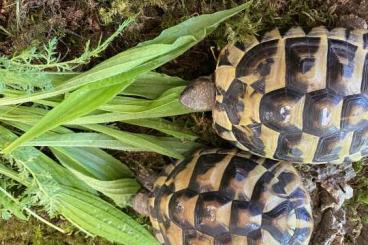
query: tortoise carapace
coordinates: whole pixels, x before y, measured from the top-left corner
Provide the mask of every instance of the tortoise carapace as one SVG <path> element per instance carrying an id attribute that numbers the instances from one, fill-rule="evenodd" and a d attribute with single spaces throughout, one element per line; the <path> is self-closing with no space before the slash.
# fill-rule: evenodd
<path id="1" fill-rule="evenodd" d="M 196 81 L 182 93 L 181 100 L 183 104 L 197 110 L 212 108 L 214 128 L 221 137 L 232 142 L 239 148 L 264 157 L 295 162 L 314 163 L 340 163 L 344 161 L 357 160 L 368 155 L 368 30 L 349 30 L 342 28 L 336 28 L 330 31 L 323 27 L 314 28 L 307 35 L 300 27 L 291 29 L 283 36 L 276 30 L 266 34 L 260 42 L 256 40 L 252 42 L 231 44 L 225 47 L 220 54 L 214 77 L 215 83 L 207 79 L 207 93 L 203 93 L 205 78 L 201 78 L 201 86 L 196 86 Z M 201 95 L 207 96 L 209 94 L 216 99 L 210 101 L 204 100 L 205 105 L 199 102 Z"/>
<path id="2" fill-rule="evenodd" d="M 297 245 L 308 244 L 313 228 L 313 221 L 309 196 L 303 187 L 298 173 L 290 163 L 261 158 L 239 150 L 225 150 L 214 149 L 198 151 L 190 157 L 166 169 L 166 173 L 157 179 L 152 196 L 149 200 L 151 221 L 158 240 L 165 244 L 179 245 L 200 244 L 206 245 L 231 244 L 278 244 Z"/>

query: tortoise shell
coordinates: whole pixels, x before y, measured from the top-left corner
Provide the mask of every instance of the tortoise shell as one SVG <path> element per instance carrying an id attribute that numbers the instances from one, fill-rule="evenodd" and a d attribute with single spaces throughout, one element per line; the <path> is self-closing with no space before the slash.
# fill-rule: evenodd
<path id="1" fill-rule="evenodd" d="M 313 222 L 309 195 L 302 185 L 301 180 L 297 172 L 290 163 L 261 158 L 248 153 L 235 150 L 222 150 L 215 149 L 198 151 L 189 158 L 170 167 L 163 176 L 159 177 L 155 184 L 153 194 L 150 200 L 150 217 L 156 236 L 160 242 L 173 245 L 194 244 L 212 245 L 227 244 L 289 244 L 308 244 L 313 228 Z"/>
<path id="2" fill-rule="evenodd" d="M 308 163 L 340 163 L 344 161 L 357 160 L 368 154 L 368 31 L 337 28 L 330 31 L 323 27 L 313 28 L 307 35 L 301 28 L 292 28 L 282 37 L 278 30 L 267 33 L 261 41 L 254 40 L 251 44 L 239 43 L 225 47 L 221 52 L 215 74 L 216 92 L 216 103 L 213 112 L 214 128 L 221 137 L 232 142 L 241 149 L 250 151 L 255 154 L 274 159 Z"/>

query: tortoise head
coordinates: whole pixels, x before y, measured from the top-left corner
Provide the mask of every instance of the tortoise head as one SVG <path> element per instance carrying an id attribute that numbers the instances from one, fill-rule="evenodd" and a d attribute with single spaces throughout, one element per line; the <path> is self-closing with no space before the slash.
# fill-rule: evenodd
<path id="1" fill-rule="evenodd" d="M 180 97 L 180 102 L 185 106 L 195 111 L 211 111 L 215 104 L 215 99 L 216 93 L 215 84 L 213 81 L 211 76 L 207 77 L 200 77 L 191 82 L 187 87 L 182 93 Z"/>

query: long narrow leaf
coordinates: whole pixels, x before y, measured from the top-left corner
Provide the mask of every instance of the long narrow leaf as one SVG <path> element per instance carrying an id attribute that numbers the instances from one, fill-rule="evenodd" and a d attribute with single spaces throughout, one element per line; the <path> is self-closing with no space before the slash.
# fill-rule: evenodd
<path id="1" fill-rule="evenodd" d="M 65 100 L 45 116 L 34 126 L 19 138 L 13 142 L 3 150 L 4 155 L 9 153 L 18 146 L 25 142 L 30 140 L 40 135 L 45 132 L 58 126 L 65 122 L 72 120 L 77 117 L 88 113 L 92 111 L 97 107 L 105 103 L 110 100 L 124 88 L 130 84 L 127 82 L 115 85 L 102 89 L 92 89 L 92 90 L 87 87 L 85 87 L 73 93 Z"/>
<path id="2" fill-rule="evenodd" d="M 60 205 L 60 210 L 67 219 L 72 223 L 92 234 L 95 234 L 104 237 L 111 241 L 131 245 L 155 245 L 159 245 L 159 243 L 153 238 L 151 234 L 127 215 L 119 211 L 107 202 L 87 193 L 66 187 L 59 190 L 54 197 Z"/>
<path id="3" fill-rule="evenodd" d="M 172 88 L 186 85 L 186 81 L 180 78 L 176 77 L 169 76 L 161 73 L 153 72 L 148 72 L 139 76 L 134 80 L 133 84 L 129 86 L 129 87 L 122 91 L 122 95 L 136 96 L 143 97 L 149 99 L 155 99 L 167 90 Z"/>
<path id="4" fill-rule="evenodd" d="M 20 175 L 19 173 L 1 164 L 0 165 L 0 174 L 12 179 L 24 185 L 25 186 L 30 186 L 31 184 L 31 180 L 29 179 L 25 179 L 25 177 Z"/>
<path id="5" fill-rule="evenodd" d="M 67 134 L 48 135 L 44 135 L 26 143 L 21 146 L 38 146 L 61 147 L 86 147 L 107 149 L 125 151 L 142 151 L 142 148 L 140 148 L 125 144 L 117 140 L 112 137 L 106 135 L 95 133 L 65 133 Z"/>
<path id="6" fill-rule="evenodd" d="M 70 160 L 77 164 L 72 166 L 73 168 L 86 175 L 97 178 L 103 180 L 114 180 L 120 178 L 128 177 L 132 177 L 133 173 L 129 169 L 128 167 L 112 156 L 100 149 L 84 148 L 57 147 L 53 147 L 52 150 L 62 154 L 70 158 Z"/>
<path id="7" fill-rule="evenodd" d="M 69 172 L 69 171 L 58 164 L 53 160 L 40 151 L 32 147 L 21 147 L 15 150 L 10 156 L 13 159 L 28 169 L 33 173 L 38 175 L 38 180 L 44 182 L 57 182 L 64 185 L 73 187 L 78 188 L 85 191 L 94 191 L 85 184 L 85 183 L 73 177 Z M 16 136 L 3 126 L 0 126 L 0 147 L 4 145 L 11 140 L 16 139 Z"/>
<path id="8" fill-rule="evenodd" d="M 188 140 L 193 141 L 197 139 L 198 137 L 191 131 L 182 127 L 177 125 L 177 124 L 170 122 L 161 118 L 156 118 L 152 119 L 144 119 L 126 120 L 123 122 L 130 124 L 154 129 L 173 136 L 182 140 Z"/>
<path id="9" fill-rule="evenodd" d="M 161 143 L 158 138 L 152 136 L 122 131 L 104 126 L 100 125 L 85 125 L 84 127 L 110 136 L 115 138 L 124 143 L 139 147 L 144 147 L 148 151 L 152 151 L 179 159 L 184 159 L 183 155 L 176 151 L 172 146 L 168 146 Z"/>
<path id="10" fill-rule="evenodd" d="M 179 103 L 179 95 L 184 88 L 185 87 L 175 87 L 167 91 L 158 98 L 154 100 L 150 100 L 133 98 L 116 97 L 110 103 L 100 107 L 101 110 L 109 111 L 111 113 L 97 113 L 93 115 L 88 115 L 68 122 L 67 124 L 75 124 L 79 125 L 103 123 L 136 119 L 153 118 L 165 117 L 186 114 L 192 111 Z"/>
<path id="11" fill-rule="evenodd" d="M 244 4 L 232 9 L 218 12 L 211 15 L 205 15 L 197 17 L 164 31 L 159 37 L 151 41 L 146 42 L 134 48 L 121 53 L 103 62 L 92 69 L 78 76 L 63 84 L 64 88 L 50 92 L 52 97 L 53 96 L 70 91 L 84 85 L 81 89 L 86 88 L 87 91 L 93 90 L 92 97 L 90 92 L 89 96 L 77 96 L 79 91 L 75 92 L 54 109 L 29 131 L 2 151 L 6 154 L 10 153 L 14 148 L 65 122 L 70 121 L 77 117 L 92 111 L 102 104 L 101 102 L 107 102 L 112 98 L 113 92 L 108 96 L 103 95 L 113 88 L 115 93 L 116 88 L 120 86 L 120 92 L 124 86 L 120 85 L 127 81 L 131 81 L 138 76 L 158 67 L 180 55 L 203 39 L 210 33 L 223 21 L 234 15 L 247 7 L 250 4 Z M 46 95 L 41 93 L 34 96 L 30 96 L 26 98 L 10 99 L 5 98 L 0 100 L 0 105 L 6 105 L 14 103 L 21 103 L 29 101 L 33 101 L 50 97 L 50 94 Z M 74 104 L 76 98 L 80 101 L 80 105 Z M 92 104 L 87 106 L 84 100 L 87 100 Z M 95 95 L 99 95 L 105 99 L 99 99 Z M 61 114 L 67 118 L 60 119 Z M 95 98 L 99 103 L 93 102 Z M 110 80 L 108 83 L 106 79 Z"/>
<path id="12" fill-rule="evenodd" d="M 86 154 L 85 149 L 62 148 L 58 147 L 59 148 L 52 148 L 52 151 L 61 163 L 72 172 L 75 176 L 84 181 L 87 185 L 109 197 L 119 206 L 125 206 L 132 195 L 136 194 L 140 187 L 134 178 L 129 178 L 132 176 L 129 170 L 115 170 L 109 169 L 110 164 L 105 159 L 101 159 L 99 155 L 96 155 L 96 159 L 91 159 L 91 157 L 83 157 L 88 154 L 90 155 L 95 153 L 91 151 Z"/>
<path id="13" fill-rule="evenodd" d="M 40 152 L 32 147 L 22 147 L 12 152 L 10 156 L 20 164 L 27 168 L 32 175 L 37 181 L 40 188 L 47 197 L 57 211 L 76 226 L 90 234 L 101 236 L 111 241 L 126 244 L 138 245 L 143 244 L 157 244 L 156 241 L 148 231 L 130 217 L 114 207 L 112 205 L 89 192 L 84 187 L 84 183 L 80 181 L 75 177 L 66 169 L 62 167 L 52 160 L 47 158 Z M 0 126 L 0 145 L 4 145 L 9 140 L 13 140 L 16 136 L 4 127 Z"/>

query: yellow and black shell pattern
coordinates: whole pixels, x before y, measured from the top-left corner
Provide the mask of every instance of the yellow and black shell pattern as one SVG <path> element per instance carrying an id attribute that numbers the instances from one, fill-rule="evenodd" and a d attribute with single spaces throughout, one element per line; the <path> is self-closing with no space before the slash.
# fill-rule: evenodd
<path id="1" fill-rule="evenodd" d="M 190 157 L 168 168 L 165 174 L 156 181 L 150 201 L 150 218 L 157 238 L 161 243 L 169 245 L 187 245 L 191 244 L 202 245 L 251 245 L 256 244 L 275 245 L 295 245 L 308 244 L 313 228 L 313 221 L 310 201 L 310 197 L 303 187 L 298 173 L 290 163 L 261 158 L 238 150 L 228 150 L 213 149 L 198 151 Z"/>
<path id="2" fill-rule="evenodd" d="M 316 27 L 306 34 L 300 27 L 290 29 L 284 36 L 277 30 L 267 33 L 261 41 L 255 40 L 249 44 L 241 43 L 229 45 L 222 50 L 215 73 L 216 93 L 216 103 L 213 112 L 214 128 L 221 137 L 232 142 L 239 148 L 264 157 L 295 162 L 314 163 L 338 163 L 358 160 L 368 155 L 368 31 L 337 28 L 329 31 L 324 27 Z"/>

